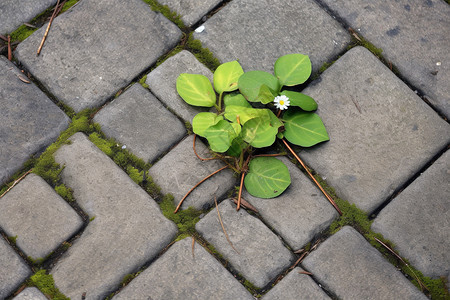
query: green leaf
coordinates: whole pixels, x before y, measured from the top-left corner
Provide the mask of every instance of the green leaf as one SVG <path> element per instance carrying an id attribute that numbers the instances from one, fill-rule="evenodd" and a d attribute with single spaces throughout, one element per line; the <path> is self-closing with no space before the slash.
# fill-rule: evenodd
<path id="1" fill-rule="evenodd" d="M 225 109 L 225 115 L 224 113 L 225 118 L 232 122 L 237 122 L 238 116 L 239 118 L 239 122 L 242 126 L 243 125 L 249 120 L 254 118 L 261 117 L 265 118 L 269 123 L 270 119 L 267 113 L 265 109 L 247 108 L 248 107 L 236 106 L 227 106 Z"/>
<path id="2" fill-rule="evenodd" d="M 268 85 L 262 84 L 258 96 L 258 102 L 259 100 L 262 104 L 266 104 L 274 101 L 274 98 L 277 96 L 273 94 L 275 93 L 267 86 Z"/>
<path id="3" fill-rule="evenodd" d="M 274 70 L 275 75 L 280 81 L 281 85 L 290 86 L 297 85 L 303 83 L 310 77 L 311 73 L 311 61 L 307 55 L 299 54 L 290 54 L 279 57 L 275 63 Z"/>
<path id="4" fill-rule="evenodd" d="M 234 138 L 236 138 L 236 134 L 234 129 L 228 121 L 224 120 L 220 120 L 217 124 L 208 128 L 204 133 L 207 140 L 211 149 L 216 152 L 226 152 L 229 148 Z"/>
<path id="5" fill-rule="evenodd" d="M 221 120 L 223 120 L 223 117 L 210 112 L 199 112 L 193 119 L 192 126 L 193 128 L 193 132 L 198 135 L 204 137 L 205 131 L 210 127 L 215 125 Z"/>
<path id="6" fill-rule="evenodd" d="M 242 134 L 243 140 L 250 144 L 252 146 L 256 148 L 261 148 L 271 146 L 275 142 L 276 136 L 278 132 L 278 127 L 272 127 L 266 118 L 261 117 L 257 117 L 250 120 L 245 123 L 242 128 Z"/>
<path id="7" fill-rule="evenodd" d="M 216 95 L 209 80 L 206 76 L 197 74 L 191 74 L 183 73 L 178 76 L 176 84 L 176 88 L 178 93 L 183 99 L 187 103 L 194 106 L 211 107 L 215 105 L 216 101 Z"/>
<path id="8" fill-rule="evenodd" d="M 236 61 L 232 61 L 220 65 L 214 73 L 213 81 L 215 90 L 219 93 L 233 91 L 238 89 L 238 79 L 244 72 L 240 64 Z"/>
<path id="9" fill-rule="evenodd" d="M 291 180 L 288 168 L 279 160 L 273 157 L 258 157 L 253 159 L 252 159 L 249 165 L 249 171 L 244 180 L 245 187 L 250 194 L 256 197 L 263 198 L 273 198 L 278 196 L 285 191 L 290 184 Z"/>
<path id="10" fill-rule="evenodd" d="M 314 99 L 311 97 L 301 93 L 290 91 L 285 91 L 281 92 L 281 95 L 285 95 L 289 98 L 290 104 L 290 106 L 296 106 L 306 111 L 312 111 L 316 110 L 318 106 Z"/>
<path id="11" fill-rule="evenodd" d="M 285 128 L 284 135 L 287 140 L 292 143 L 304 147 L 310 147 L 321 142 L 329 140 L 328 134 L 322 121 L 318 115 L 310 112 L 303 112 L 291 109 L 287 110 L 283 117 L 283 120 L 285 124 Z"/>
<path id="12" fill-rule="evenodd" d="M 270 121 L 270 125 L 278 129 L 280 127 L 284 125 L 282 121 L 270 110 L 269 109 L 265 109 L 267 112 L 269 116 Z"/>
<path id="13" fill-rule="evenodd" d="M 246 99 L 251 102 L 259 102 L 258 98 L 262 84 L 266 85 L 273 91 L 277 92 L 281 89 L 278 79 L 271 74 L 266 72 L 260 71 L 250 71 L 245 73 L 239 78 L 238 83 L 239 89 Z"/>
<path id="14" fill-rule="evenodd" d="M 225 107 L 230 106 L 239 106 L 251 108 L 252 107 L 250 103 L 246 100 L 242 94 L 238 93 L 235 94 L 231 93 L 232 94 L 227 94 L 225 95 L 223 100 L 224 100 Z"/>
<path id="15" fill-rule="evenodd" d="M 246 148 L 247 144 L 247 143 L 244 142 L 241 137 L 238 136 L 238 137 L 233 140 L 231 145 L 229 149 L 227 150 L 227 154 L 234 157 L 239 157 L 242 151 Z"/>

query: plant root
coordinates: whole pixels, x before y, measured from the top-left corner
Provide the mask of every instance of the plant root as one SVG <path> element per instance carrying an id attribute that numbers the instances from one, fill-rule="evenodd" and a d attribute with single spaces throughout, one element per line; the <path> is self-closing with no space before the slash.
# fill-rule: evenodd
<path id="1" fill-rule="evenodd" d="M 222 221 L 221 216 L 219 211 L 216 197 L 214 198 L 217 211 L 220 224 L 227 240 L 230 245 L 236 253 L 240 254 L 239 253 L 233 245 L 226 231 Z"/>
<path id="2" fill-rule="evenodd" d="M 26 176 L 31 172 L 32 172 L 32 169 L 31 169 L 24 174 L 11 185 L 1 196 L 0 194 L 0 198 L 1 198 L 8 192 L 18 183 Z"/>

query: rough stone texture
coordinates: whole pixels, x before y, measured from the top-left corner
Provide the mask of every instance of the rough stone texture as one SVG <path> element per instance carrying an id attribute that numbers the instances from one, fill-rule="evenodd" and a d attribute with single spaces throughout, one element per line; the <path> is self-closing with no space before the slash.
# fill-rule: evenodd
<path id="1" fill-rule="evenodd" d="M 328 239 L 323 243 L 303 261 L 302 265 L 326 288 L 337 295 L 341 299 L 427 299 L 427 297 L 423 294 L 411 283 L 392 265 L 355 230 L 352 227 L 346 226 L 337 233 Z"/>
<path id="2" fill-rule="evenodd" d="M 277 236 L 258 219 L 250 215 L 243 209 L 238 211 L 228 198 L 218 205 L 222 221 L 232 244 L 239 253 L 234 250 L 227 241 L 219 221 L 216 209 L 211 210 L 205 217 L 196 224 L 197 231 L 222 254 L 225 259 L 230 262 L 231 266 L 258 288 L 263 288 L 292 263 L 294 259 L 293 254 L 285 247 Z"/>
<path id="3" fill-rule="evenodd" d="M 161 257 L 151 265 L 135 279 L 122 291 L 117 296 L 113 298 L 114 300 L 125 299 L 151 299 L 155 300 L 160 299 L 213 299 L 253 299 L 252 295 L 215 259 L 199 244 L 195 244 L 193 253 L 191 238 L 186 238 L 174 244 L 162 257 Z"/>
<path id="4" fill-rule="evenodd" d="M 0 226 L 8 236 L 17 236 L 16 240 L 16 244 L 27 256 L 31 256 L 33 259 L 44 258 L 59 246 L 63 242 L 67 240 L 81 228 L 83 221 L 64 199 L 63 199 L 40 177 L 34 174 L 30 174 L 3 197 L 0 202 Z"/>
<path id="5" fill-rule="evenodd" d="M 299 274 L 303 269 L 296 267 L 284 278 L 273 288 L 265 295 L 260 299 L 267 300 L 275 300 L 294 299 L 298 299 L 323 300 L 330 299 L 322 289 L 311 279 L 309 275 Z"/>
<path id="6" fill-rule="evenodd" d="M 19 294 L 15 297 L 14 296 L 13 300 L 47 300 L 47 298 L 35 287 L 29 287 L 25 289 Z"/>
<path id="7" fill-rule="evenodd" d="M 57 138 L 60 132 L 68 127 L 69 119 L 52 101 L 33 84 L 28 84 L 20 80 L 18 76 L 26 78 L 15 66 L 4 57 L 0 55 L 0 158 L 0 185 L 6 182 L 6 180 L 22 167 L 26 160 L 33 154 L 43 150 L 47 146 Z"/>
<path id="8" fill-rule="evenodd" d="M 101 126 L 103 131 L 107 136 L 115 139 L 126 146 L 131 152 L 148 162 L 154 160 L 161 155 L 182 138 L 186 134 L 186 130 L 183 124 L 171 113 L 148 91 L 138 84 L 134 84 L 133 86 L 111 103 L 100 111 L 94 118 L 94 122 L 98 122 Z"/>
<path id="9" fill-rule="evenodd" d="M 20 26 L 24 22 L 29 21 L 49 7 L 55 4 L 58 0 L 39 0 L 31 1 L 5 0 L 0 1 L 0 34 L 10 33 Z"/>
<path id="10" fill-rule="evenodd" d="M 94 219 L 51 271 L 57 287 L 67 296 L 73 299 L 78 299 L 86 291 L 86 299 L 93 299 L 104 298 L 116 288 L 126 274 L 136 272 L 143 264 L 156 256 L 174 237 L 177 232 L 176 226 L 161 215 L 159 207 L 149 195 L 136 184 L 108 157 L 93 144 L 80 132 L 71 137 L 72 144 L 61 147 L 55 154 L 55 159 L 58 163 L 66 165 L 62 173 L 62 180 L 73 189 L 75 198 L 82 209 Z"/>
<path id="11" fill-rule="evenodd" d="M 213 73 L 205 66 L 196 59 L 194 55 L 184 49 L 183 51 L 168 59 L 154 70 L 148 74 L 146 82 L 149 86 L 150 90 L 164 103 L 186 121 L 192 122 L 192 120 L 197 113 L 207 111 L 207 108 L 191 106 L 184 101 L 178 94 L 176 90 L 176 80 L 181 73 L 200 74 L 209 78 L 212 84 L 213 80 Z"/>
<path id="12" fill-rule="evenodd" d="M 194 33 L 194 37 L 202 42 L 203 46 L 208 48 L 222 63 L 238 59 L 245 71 L 260 70 L 272 72 L 275 61 L 282 55 L 293 53 L 301 53 L 309 56 L 313 66 L 313 72 L 318 70 L 323 63 L 333 58 L 343 51 L 350 40 L 349 35 L 344 28 L 324 11 L 312 0 L 236 0 L 231 2 L 216 14 L 204 23 L 205 29 L 202 33 Z"/>
<path id="13" fill-rule="evenodd" d="M 450 31 L 450 6 L 443 1 L 438 0 L 416 1 L 402 0 L 398 1 L 382 0 L 376 1 L 354 0 L 323 0 L 326 4 L 364 37 L 383 50 L 383 56 L 394 64 L 403 76 L 416 87 L 423 91 L 430 102 L 450 118 Z"/>
<path id="14" fill-rule="evenodd" d="M 85 108 L 99 106 L 121 88 L 125 86 L 151 65 L 163 54 L 175 45 L 181 36 L 180 30 L 163 16 L 154 12 L 141 0 L 122 1 L 118 0 L 83 0 L 70 10 L 55 19 L 40 56 L 36 58 L 36 50 L 40 43 L 43 33 L 47 26 L 41 28 L 18 46 L 15 52 L 16 58 L 55 96 L 78 112 Z"/>
<path id="15" fill-rule="evenodd" d="M 224 163 L 218 160 L 202 161 L 198 159 L 193 150 L 193 135 L 186 138 L 152 167 L 150 168 L 149 172 L 156 184 L 160 186 L 163 193 L 171 193 L 174 197 L 174 203 L 178 204 L 185 194 L 201 180 L 210 174 L 224 166 Z M 231 170 L 225 169 L 207 180 L 197 187 L 185 200 L 181 208 L 185 209 L 191 206 L 197 209 L 205 209 L 211 206 L 214 202 L 214 197 L 220 198 L 235 185 L 236 181 Z M 212 157 L 205 145 L 197 137 L 196 144 L 196 151 L 200 157 Z"/>
<path id="16" fill-rule="evenodd" d="M 382 210 L 372 225 L 373 230 L 382 234 L 386 238 L 392 241 L 401 255 L 409 260 L 409 262 L 427 276 L 437 278 L 441 276 L 446 277 L 450 275 L 450 187 L 450 151 L 449 150 L 387 206 Z"/>
<path id="17" fill-rule="evenodd" d="M 338 214 L 330 203 L 326 199 L 317 187 L 313 184 L 309 178 L 305 175 L 293 164 L 286 158 L 282 158 L 282 160 L 289 169 L 291 177 L 291 184 L 283 194 L 274 199 L 263 199 L 254 197 L 246 192 L 243 194 L 245 199 L 255 206 L 266 223 L 276 230 L 291 247 L 295 250 L 299 249 L 314 238 L 314 236 L 328 227 Z"/>
<path id="18" fill-rule="evenodd" d="M 318 113 L 321 117 L 328 131 L 331 140 L 318 146 L 300 152 L 300 157 L 304 158 L 308 165 L 324 177 L 336 190 L 338 195 L 368 212 L 372 211 L 420 169 L 450 141 L 450 126 L 444 121 L 412 91 L 366 49 L 361 47 L 356 47 L 349 51 L 321 75 L 321 80 L 304 90 L 304 93 L 314 98 L 319 104 Z"/>
<path id="19" fill-rule="evenodd" d="M 181 19 L 185 25 L 190 27 L 199 21 L 204 16 L 222 1 L 220 0 L 186 0 L 182 1 L 174 0 L 161 0 L 160 3 L 169 7 L 173 11 L 180 15 L 181 15 Z"/>
<path id="20" fill-rule="evenodd" d="M 15 290 L 31 273 L 30 269 L 23 261 L 13 250 L 4 239 L 0 235 L 0 299 L 3 299 Z"/>

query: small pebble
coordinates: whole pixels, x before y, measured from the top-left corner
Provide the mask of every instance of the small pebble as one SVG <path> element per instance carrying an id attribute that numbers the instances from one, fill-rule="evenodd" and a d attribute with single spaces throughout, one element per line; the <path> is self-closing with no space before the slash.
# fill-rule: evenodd
<path id="1" fill-rule="evenodd" d="M 201 26 L 196 29 L 195 28 L 195 32 L 200 33 L 204 31 L 205 27 L 203 24 L 202 26 Z"/>

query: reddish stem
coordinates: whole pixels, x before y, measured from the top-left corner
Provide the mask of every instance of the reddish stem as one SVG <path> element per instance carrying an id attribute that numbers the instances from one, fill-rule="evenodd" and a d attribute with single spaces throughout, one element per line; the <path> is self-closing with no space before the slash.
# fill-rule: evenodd
<path id="1" fill-rule="evenodd" d="M 243 185 L 245 174 L 245 172 L 242 172 L 240 184 L 240 187 L 238 195 L 237 207 L 236 210 L 238 211 L 240 208 L 241 204 L 241 200 Z"/>

